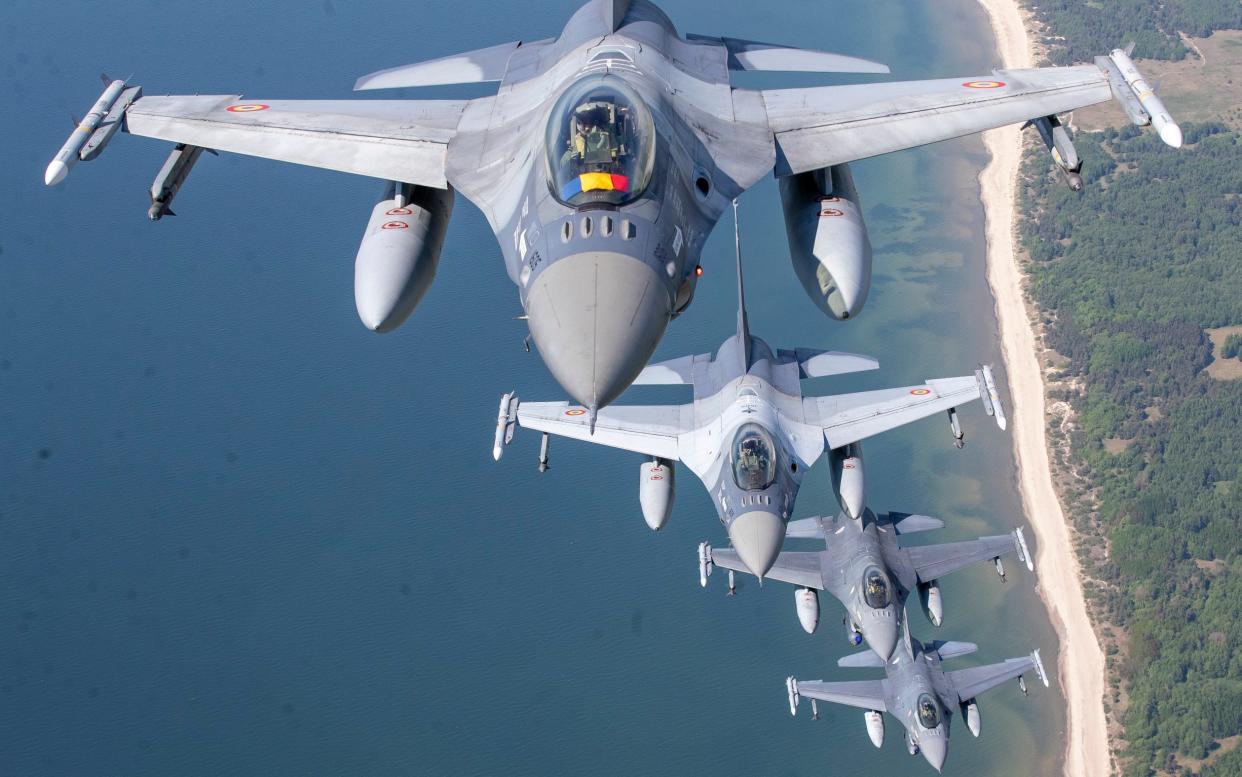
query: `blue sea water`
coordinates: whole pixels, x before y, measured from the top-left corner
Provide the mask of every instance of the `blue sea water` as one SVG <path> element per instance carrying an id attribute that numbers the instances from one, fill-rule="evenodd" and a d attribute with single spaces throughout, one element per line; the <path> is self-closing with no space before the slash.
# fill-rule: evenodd
<path id="1" fill-rule="evenodd" d="M 250 98 L 346 98 L 357 75 L 500 41 L 554 36 L 575 3 L 186 2 L 50 3 L 10 0 L 0 15 L 0 93 L 7 107 L 0 153 L 0 643 L 0 775 L 414 775 L 675 774 L 772 775 L 931 774 L 925 762 L 907 757 L 894 720 L 882 751 L 870 747 L 860 711 L 822 707 L 820 721 L 788 717 L 783 678 L 862 677 L 834 666 L 846 649 L 839 606 L 825 599 L 820 632 L 801 632 L 788 586 L 745 583 L 731 600 L 717 577 L 705 592 L 696 585 L 695 544 L 725 541 L 705 493 L 683 468 L 673 520 L 659 535 L 647 531 L 637 507 L 637 455 L 555 440 L 550 473 L 536 473 L 537 435 L 521 434 L 499 465 L 489 455 L 497 397 L 510 388 L 531 399 L 561 396 L 536 355 L 523 353 L 519 301 L 481 214 L 460 198 L 434 288 L 399 332 L 375 336 L 355 320 L 351 262 L 380 182 L 235 156 L 203 157 L 176 203 L 177 217 L 148 223 L 146 190 L 168 147 L 125 136 L 55 190 L 42 187 L 42 168 L 97 92 L 99 70 L 143 84 L 147 94 L 244 92 Z M 881 371 L 812 385 L 818 392 L 898 385 L 999 362 L 992 305 L 983 276 L 982 216 L 975 179 L 986 155 L 976 137 L 855 164 L 876 251 L 876 280 L 866 313 L 848 325 L 826 320 L 805 298 L 790 268 L 776 186 L 767 179 L 741 199 L 751 327 L 775 346 L 824 346 L 879 356 Z M 670 0 L 663 6 L 682 30 L 818 47 L 889 62 L 896 78 L 984 75 L 997 60 L 982 12 L 969 0 L 736 3 Z M 1010 530 L 1020 519 L 1010 441 L 975 407 L 963 410 L 969 445 L 957 453 L 940 418 L 867 443 L 868 489 L 873 507 L 932 513 L 949 521 L 940 541 Z M 938 631 L 912 612 L 915 636 L 973 640 L 982 648 L 962 666 L 1057 646 L 1026 570 L 1002 583 L 984 566 L 945 580 L 947 623 Z M 956 726 L 947 771 L 959 775 L 1056 774 L 1065 722 L 1056 683 L 1025 698 L 1012 686 L 984 697 L 982 739 Z M 695 306 L 672 326 L 657 358 L 712 350 L 731 330 L 735 306 L 728 224 L 709 241 Z M 807 478 L 796 516 L 835 510 L 822 463 Z M 825 83 L 827 79 L 746 74 L 741 85 Z M 622 401 L 685 401 L 679 389 L 642 389 Z M 424 89 L 418 96 L 477 96 L 487 87 Z"/>

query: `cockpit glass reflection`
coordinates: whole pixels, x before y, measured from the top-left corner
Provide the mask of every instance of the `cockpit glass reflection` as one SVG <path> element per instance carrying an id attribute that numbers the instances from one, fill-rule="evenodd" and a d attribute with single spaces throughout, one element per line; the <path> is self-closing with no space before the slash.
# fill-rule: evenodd
<path id="1" fill-rule="evenodd" d="M 888 580 L 882 571 L 876 567 L 869 567 L 863 575 L 864 597 L 868 605 L 875 609 L 881 609 L 887 607 L 890 601 L 890 589 Z"/>
<path id="2" fill-rule="evenodd" d="M 563 203 L 575 207 L 596 203 L 622 205 L 639 197 L 648 185 L 654 160 L 655 131 L 651 114 L 639 95 L 618 77 L 605 75 L 586 78 L 568 89 L 553 108 L 547 129 L 547 156 L 552 193 Z"/>
<path id="3" fill-rule="evenodd" d="M 732 459 L 734 480 L 738 487 L 750 491 L 766 489 L 776 478 L 776 458 L 774 445 L 766 432 L 760 426 L 748 424 L 741 427 L 735 435 L 732 450 Z"/>
<path id="4" fill-rule="evenodd" d="M 930 695 L 925 693 L 920 695 L 917 702 L 917 711 L 920 723 L 924 728 L 933 729 L 939 725 L 940 719 L 940 713 L 937 705 Z"/>

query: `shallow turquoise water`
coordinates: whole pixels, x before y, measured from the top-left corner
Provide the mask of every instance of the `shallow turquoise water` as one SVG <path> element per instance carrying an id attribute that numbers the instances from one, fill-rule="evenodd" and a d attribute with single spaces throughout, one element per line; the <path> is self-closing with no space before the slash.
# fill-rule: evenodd
<path id="1" fill-rule="evenodd" d="M 530 399 L 560 396 L 537 357 L 522 352 L 518 302 L 481 215 L 460 199 L 435 287 L 399 333 L 377 337 L 356 323 L 351 294 L 353 254 L 380 185 L 373 181 L 239 157 L 204 158 L 176 203 L 178 218 L 146 222 L 146 187 L 167 152 L 159 143 L 124 137 L 54 191 L 41 187 L 42 167 L 96 93 L 99 68 L 143 84 L 148 93 L 244 91 L 249 97 L 344 97 L 360 73 L 514 38 L 553 36 L 574 3 L 220 3 L 44 4 L 18 0 L 3 15 L 0 92 L 13 109 L 0 150 L 0 495 L 0 774 L 686 774 L 932 774 L 924 761 L 906 756 L 894 723 L 881 753 L 868 744 L 860 712 L 839 708 L 789 719 L 783 677 L 845 679 L 834 660 L 846 651 L 836 606 L 825 601 L 822 631 L 810 638 L 797 626 L 789 587 L 744 585 L 738 598 L 698 589 L 693 550 L 700 539 L 724 541 L 706 496 L 684 469 L 671 526 L 654 536 L 641 521 L 636 496 L 638 456 L 554 441 L 552 472 L 536 473 L 537 435 L 521 435 L 500 465 L 489 458 L 496 397 L 512 387 Z M 974 177 L 986 159 L 976 138 L 855 164 L 876 251 L 877 280 L 865 315 L 845 325 L 825 320 L 805 298 L 790 269 L 775 183 L 766 180 L 741 200 L 752 328 L 775 346 L 827 346 L 879 356 L 882 370 L 811 387 L 821 391 L 895 385 L 999 362 L 992 309 L 983 276 L 982 219 Z M 835 49 L 891 63 L 896 79 L 985 73 L 995 59 L 983 16 L 971 1 L 665 5 L 680 29 Z M 950 521 L 943 540 L 1009 530 L 1019 518 L 1010 443 L 975 407 L 963 411 L 970 444 L 957 453 L 940 418 L 867 444 L 868 481 L 875 508 L 925 511 Z M 1001 585 L 988 567 L 946 581 L 947 624 L 937 631 L 913 613 L 916 636 L 979 641 L 981 662 L 1042 648 L 1052 657 L 1056 640 L 1024 569 Z M 951 774 L 1055 773 L 1064 723 L 1057 691 L 1001 689 L 985 698 L 982 740 L 957 727 L 947 769 Z M 705 251 L 706 273 L 692 310 L 669 330 L 660 358 L 712 349 L 733 327 L 732 245 L 726 224 Z M 822 464 L 808 477 L 797 515 L 833 509 Z M 682 399 L 676 390 L 645 389 L 627 400 Z M 820 82 L 750 74 L 741 85 Z M 484 93 L 471 88 L 424 90 L 427 97 Z"/>

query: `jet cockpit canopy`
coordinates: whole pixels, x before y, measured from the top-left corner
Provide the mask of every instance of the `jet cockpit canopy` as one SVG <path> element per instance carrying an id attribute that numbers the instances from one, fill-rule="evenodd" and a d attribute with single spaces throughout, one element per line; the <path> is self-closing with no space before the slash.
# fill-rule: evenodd
<path id="1" fill-rule="evenodd" d="M 618 76 L 597 75 L 585 78 L 567 89 L 552 109 L 546 131 L 548 178 L 553 195 L 562 203 L 576 208 L 595 203 L 622 205 L 639 197 L 649 184 L 654 160 L 655 132 L 651 113 L 639 95 Z"/>
<path id="2" fill-rule="evenodd" d="M 917 711 L 920 724 L 927 729 L 934 729 L 940 724 L 940 712 L 937 704 L 930 694 L 924 693 L 919 696 L 917 702 Z"/>
<path id="3" fill-rule="evenodd" d="M 755 424 L 746 424 L 739 428 L 734 437 L 731 457 L 734 479 L 738 487 L 748 491 L 763 490 L 770 486 L 776 477 L 776 449 L 771 439 L 763 428 Z"/>
<path id="4" fill-rule="evenodd" d="M 872 609 L 882 609 L 888 606 L 890 602 L 890 587 L 887 577 L 878 567 L 872 566 L 865 571 L 863 576 L 864 596 L 866 602 Z"/>

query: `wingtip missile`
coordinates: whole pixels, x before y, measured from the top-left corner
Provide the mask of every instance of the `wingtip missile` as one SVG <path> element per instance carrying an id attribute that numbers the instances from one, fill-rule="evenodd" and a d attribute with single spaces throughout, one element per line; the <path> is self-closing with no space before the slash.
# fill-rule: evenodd
<path id="1" fill-rule="evenodd" d="M 992 371 L 989 365 L 982 365 L 981 370 L 990 405 L 993 409 L 995 422 L 999 428 L 1003 431 L 1007 429 L 1007 420 Z"/>
<path id="2" fill-rule="evenodd" d="M 51 161 L 46 169 L 44 179 L 45 185 L 50 186 L 58 184 L 66 178 L 68 173 L 68 165 L 63 161 L 58 158 Z"/>
<path id="3" fill-rule="evenodd" d="M 714 563 L 712 559 L 712 550 L 708 542 L 701 542 L 698 547 L 699 575 L 700 586 L 705 588 L 714 568 Z"/>
<path id="4" fill-rule="evenodd" d="M 516 418 L 516 407 L 517 397 L 516 392 L 508 392 L 501 397 L 499 407 L 494 438 L 494 443 L 492 451 L 494 460 L 499 461 L 503 453 L 503 448 L 512 440 Z"/>
<path id="5" fill-rule="evenodd" d="M 1049 687 L 1049 681 L 1041 658 L 1039 649 L 1034 649 L 1031 655 L 1032 661 L 1034 662 L 1037 674 L 1039 678 L 1046 687 Z"/>
<path id="6" fill-rule="evenodd" d="M 45 185 L 51 186 L 59 183 L 66 178 L 70 167 L 79 160 L 79 153 L 91 138 L 112 109 L 126 87 L 125 81 L 116 80 L 109 83 L 84 118 L 76 126 L 45 170 Z"/>
<path id="7" fill-rule="evenodd" d="M 1149 123 L 1155 128 L 1162 141 L 1173 148 L 1180 148 L 1184 141 L 1182 132 L 1155 91 L 1138 70 L 1130 56 L 1132 45 L 1126 49 L 1114 49 L 1109 55 L 1096 59 L 1109 73 L 1114 95 L 1122 105 L 1132 122 L 1141 127 Z"/>
<path id="8" fill-rule="evenodd" d="M 1023 528 L 1019 527 L 1014 531 L 1015 542 L 1017 546 L 1017 554 L 1024 563 L 1029 571 L 1034 571 L 1034 566 L 1033 559 L 1025 538 Z"/>

